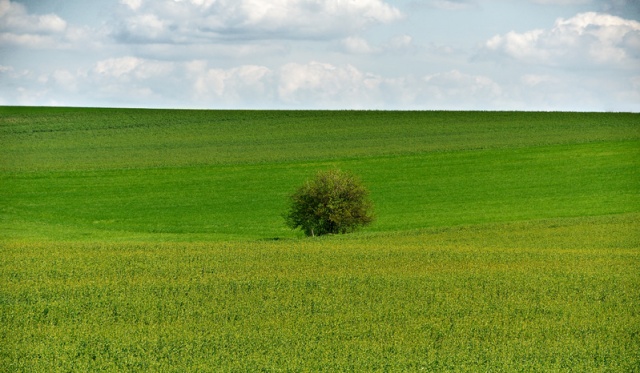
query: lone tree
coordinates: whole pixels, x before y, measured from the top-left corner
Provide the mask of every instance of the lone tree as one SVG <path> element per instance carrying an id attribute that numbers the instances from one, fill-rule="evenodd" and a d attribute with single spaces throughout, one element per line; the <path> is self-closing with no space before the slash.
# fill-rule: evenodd
<path id="1" fill-rule="evenodd" d="M 287 225 L 293 229 L 301 228 L 307 236 L 311 236 L 351 232 L 360 227 L 368 225 L 373 221 L 372 204 L 369 198 L 369 192 L 357 177 L 350 173 L 337 170 L 319 171 L 314 179 L 309 180 L 290 196 L 291 205 L 285 217 Z"/>

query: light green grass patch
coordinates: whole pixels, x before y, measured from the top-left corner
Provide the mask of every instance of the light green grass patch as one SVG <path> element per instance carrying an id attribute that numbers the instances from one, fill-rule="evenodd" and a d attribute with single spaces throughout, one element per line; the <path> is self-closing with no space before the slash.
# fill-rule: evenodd
<path id="1" fill-rule="evenodd" d="M 6 239 L 103 240 L 198 240 L 210 239 L 293 237 L 297 234 L 287 229 L 281 216 L 286 210 L 287 195 L 318 170 L 339 167 L 360 175 L 371 191 L 378 219 L 367 231 L 392 231 L 489 222 L 626 213 L 640 210 L 639 186 L 640 142 L 627 142 L 545 146 L 513 149 L 480 150 L 295 163 L 232 165 L 147 169 L 6 173 L 0 176 L 0 230 Z"/>
<path id="2" fill-rule="evenodd" d="M 638 216 L 634 214 L 596 218 L 557 219 L 534 222 L 446 228 L 399 234 L 363 234 L 306 240 L 200 243 L 3 243 L 0 276 L 5 280 L 0 296 L 3 343 L 0 363 L 10 371 L 164 370 L 173 371 L 279 370 L 390 371 L 446 370 L 461 371 L 632 371 L 640 362 L 640 320 L 637 310 L 640 306 L 638 234 L 628 228 L 637 224 Z"/>

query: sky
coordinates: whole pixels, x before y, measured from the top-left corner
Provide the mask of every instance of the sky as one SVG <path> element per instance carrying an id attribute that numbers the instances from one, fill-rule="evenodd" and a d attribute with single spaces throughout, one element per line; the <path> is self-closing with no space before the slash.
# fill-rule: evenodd
<path id="1" fill-rule="evenodd" d="M 640 0 L 100 0 L 0 0 L 0 105 L 225 109 L 505 110 L 640 112 Z"/>

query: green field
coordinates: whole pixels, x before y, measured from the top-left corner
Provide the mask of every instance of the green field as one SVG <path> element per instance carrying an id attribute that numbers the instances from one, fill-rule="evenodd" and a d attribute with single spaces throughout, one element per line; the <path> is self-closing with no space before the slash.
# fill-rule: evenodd
<path id="1" fill-rule="evenodd" d="M 0 107 L 0 321 L 0 371 L 494 371 L 637 371 L 640 366 L 640 114 L 613 113 L 281 111 L 205 111 Z M 377 222 L 353 235 L 309 238 L 286 228 L 283 218 L 289 193 L 317 171 L 335 167 L 355 172 L 371 190 Z"/>

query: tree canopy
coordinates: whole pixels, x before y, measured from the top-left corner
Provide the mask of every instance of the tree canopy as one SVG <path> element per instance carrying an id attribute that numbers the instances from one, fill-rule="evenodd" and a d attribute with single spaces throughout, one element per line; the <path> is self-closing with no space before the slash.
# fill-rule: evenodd
<path id="1" fill-rule="evenodd" d="M 351 173 L 338 170 L 319 171 L 314 178 L 307 181 L 290 196 L 290 208 L 285 217 L 287 225 L 293 229 L 300 228 L 308 236 L 316 236 L 328 234 L 348 233 L 371 223 L 374 219 L 372 211 L 373 205 L 369 197 L 369 190 L 365 188 L 360 179 Z"/>

